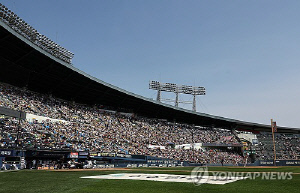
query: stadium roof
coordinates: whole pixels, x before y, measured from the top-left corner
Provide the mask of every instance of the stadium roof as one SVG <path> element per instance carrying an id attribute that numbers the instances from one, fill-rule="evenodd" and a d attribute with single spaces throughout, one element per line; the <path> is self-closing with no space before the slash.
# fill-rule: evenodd
<path id="1" fill-rule="evenodd" d="M 114 108 L 119 110 L 126 109 L 143 116 L 151 118 L 165 119 L 173 121 L 211 127 L 228 128 L 235 128 L 245 130 L 270 131 L 270 125 L 266 125 L 242 121 L 201 113 L 195 112 L 188 110 L 161 103 L 127 91 L 105 82 L 91 76 L 41 48 L 25 37 L 13 29 L 6 23 L 0 20 L 0 62 L 1 66 L 0 73 L 0 81 L 5 82 L 20 87 L 26 87 L 30 90 L 48 94 L 64 99 L 86 104 L 100 104 Z M 293 132 L 299 133 L 300 129 L 296 128 L 278 127 L 278 131 Z"/>

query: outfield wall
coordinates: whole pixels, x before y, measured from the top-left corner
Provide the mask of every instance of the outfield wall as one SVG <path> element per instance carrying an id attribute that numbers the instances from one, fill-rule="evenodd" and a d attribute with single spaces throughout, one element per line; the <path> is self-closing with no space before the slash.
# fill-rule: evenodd
<path id="1" fill-rule="evenodd" d="M 10 161 L 12 163 L 7 163 L 8 167 L 14 162 L 14 159 L 19 158 L 17 164 L 18 168 L 22 168 L 21 165 L 21 160 L 26 161 L 27 163 L 27 168 L 38 168 L 32 163 L 35 159 L 36 164 L 40 163 L 41 164 L 51 161 L 57 161 L 62 160 L 65 164 L 70 160 L 75 160 L 79 163 L 87 162 L 89 160 L 93 162 L 92 167 L 89 168 L 98 168 L 127 167 L 131 168 L 140 167 L 180 167 L 185 166 L 194 167 L 203 165 L 212 166 L 221 166 L 221 164 L 211 164 L 191 163 L 187 161 L 183 161 L 140 155 L 119 154 L 115 153 L 107 153 L 93 152 L 83 151 L 77 152 L 68 150 L 64 151 L 38 150 L 24 150 L 4 149 L 0 149 L 0 169 L 4 162 Z M 274 160 L 258 160 L 253 163 L 247 163 L 246 166 L 300 166 L 300 160 L 276 160 L 274 165 Z M 236 166 L 231 164 L 224 164 L 224 166 Z M 245 166 L 241 162 L 238 166 Z"/>
<path id="2" fill-rule="evenodd" d="M 274 165 L 274 160 L 259 160 L 258 162 L 258 166 L 300 166 L 300 160 L 276 160 Z"/>

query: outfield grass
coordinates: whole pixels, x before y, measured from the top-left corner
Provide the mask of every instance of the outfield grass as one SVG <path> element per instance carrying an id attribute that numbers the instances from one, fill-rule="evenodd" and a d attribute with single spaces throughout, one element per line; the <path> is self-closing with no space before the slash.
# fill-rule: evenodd
<path id="1" fill-rule="evenodd" d="M 197 186 L 191 183 L 179 183 L 146 181 L 124 180 L 110 180 L 88 179 L 81 179 L 80 177 L 85 176 L 100 175 L 114 173 L 134 172 L 145 173 L 160 173 L 183 174 L 188 175 L 193 168 L 144 168 L 140 169 L 136 169 L 133 171 L 45 171 L 29 170 L 6 172 L 0 172 L 0 192 L 40 192 L 92 192 L 125 192 L 123 193 L 141 192 L 145 193 L 150 192 L 156 193 L 163 192 L 163 193 L 174 192 L 226 192 L 230 193 L 241 192 L 245 193 L 250 192 L 268 192 L 272 193 L 281 192 L 299 192 L 300 182 L 300 175 L 293 175 L 293 180 L 261 180 L 260 178 L 253 180 L 246 179 L 223 185 L 204 184 Z M 239 172 L 244 171 L 255 172 L 262 171 L 285 172 L 289 172 L 300 173 L 300 167 L 267 168 L 243 168 L 221 167 L 210 167 L 208 171 L 235 171 Z"/>

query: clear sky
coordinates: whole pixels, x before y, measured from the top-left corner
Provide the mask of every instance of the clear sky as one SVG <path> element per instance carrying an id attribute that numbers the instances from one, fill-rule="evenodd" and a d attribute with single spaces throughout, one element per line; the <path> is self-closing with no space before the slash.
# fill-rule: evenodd
<path id="1" fill-rule="evenodd" d="M 249 1 L 239 0 L 234 1 L 230 0 L 180 0 L 118 0 L 54 0 L 50 1 L 32 0 L 0 0 L 6 6 L 43 34 L 74 53 L 73 65 L 93 76 L 131 92 L 150 98 L 156 99 L 156 92 L 148 89 L 149 80 L 196 86 L 206 86 L 207 95 L 198 97 L 197 111 L 240 120 L 266 124 L 270 124 L 271 117 L 281 126 L 300 127 L 300 10 L 300 1 L 254 0 Z M 180 95 L 180 100 L 192 100 L 191 96 Z M 162 93 L 162 98 L 175 98 L 174 95 Z M 180 107 L 191 109 L 191 105 L 185 104 Z"/>

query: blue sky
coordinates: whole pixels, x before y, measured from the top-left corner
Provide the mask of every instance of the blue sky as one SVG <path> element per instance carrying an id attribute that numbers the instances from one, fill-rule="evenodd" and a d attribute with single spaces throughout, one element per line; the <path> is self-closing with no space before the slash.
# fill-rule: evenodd
<path id="1" fill-rule="evenodd" d="M 43 34 L 74 53 L 73 65 L 95 77 L 129 91 L 150 98 L 156 98 L 156 92 L 148 89 L 149 80 L 196 86 L 206 86 L 207 95 L 198 97 L 197 111 L 230 118 L 259 123 L 270 124 L 271 117 L 281 126 L 300 127 L 300 63 L 300 1 L 254 0 L 250 1 L 212 0 L 208 1 L 144 0 L 124 0 L 120 1 L 84 0 L 45 1 L 35 0 L 0 0 L 6 6 Z M 180 95 L 180 100 L 192 100 L 192 96 Z M 163 93 L 162 98 L 176 98 L 171 94 Z M 191 109 L 191 105 L 185 104 L 180 107 Z"/>

